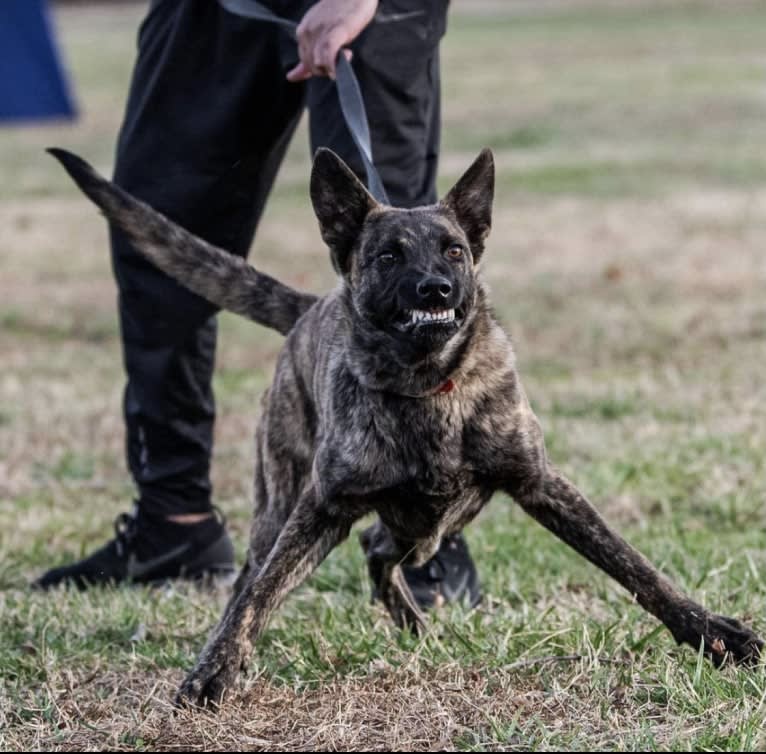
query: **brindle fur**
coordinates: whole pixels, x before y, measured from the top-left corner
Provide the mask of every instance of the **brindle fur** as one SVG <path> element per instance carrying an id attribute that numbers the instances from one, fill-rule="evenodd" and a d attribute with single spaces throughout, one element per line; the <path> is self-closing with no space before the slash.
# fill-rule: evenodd
<path id="1" fill-rule="evenodd" d="M 235 311 L 287 335 L 256 433 L 255 510 L 248 556 L 224 615 L 177 694 L 180 704 L 218 703 L 248 657 L 271 612 L 348 534 L 353 522 L 373 510 L 379 518 L 361 537 L 371 572 L 381 579 L 380 596 L 397 625 L 417 630 L 425 621 L 400 571 L 403 563 L 422 564 L 435 553 L 443 536 L 460 531 L 499 490 L 509 493 L 526 512 L 625 587 L 643 607 L 662 621 L 678 642 L 700 647 L 717 665 L 727 659 L 756 661 L 764 642 L 735 620 L 715 615 L 682 594 L 640 554 L 609 528 L 589 502 L 547 459 L 541 429 L 521 385 L 510 340 L 492 316 L 478 269 L 490 225 L 494 175 L 492 156 L 486 149 L 452 190 L 438 205 L 406 210 L 379 206 L 339 158 L 324 149 L 315 156 L 310 192 L 323 236 L 340 277 L 338 288 L 322 298 L 297 292 L 258 272 L 242 260 L 201 241 L 108 182 L 77 157 L 58 150 L 53 151 L 78 184 L 159 268 L 219 306 Z M 417 283 L 435 275 L 450 282 L 449 306 L 460 307 L 460 326 L 428 328 L 419 336 L 397 332 L 391 324 L 416 295 Z M 444 249 L 457 243 L 465 249 L 462 259 L 450 259 Z M 438 390 L 450 379 L 455 387 L 447 393 Z"/>

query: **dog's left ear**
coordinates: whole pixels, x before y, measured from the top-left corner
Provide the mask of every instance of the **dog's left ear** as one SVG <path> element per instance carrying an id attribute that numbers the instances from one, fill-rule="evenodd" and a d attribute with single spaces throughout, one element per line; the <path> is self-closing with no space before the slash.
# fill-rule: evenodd
<path id="1" fill-rule="evenodd" d="M 310 193 L 315 213 L 319 221 L 322 238 L 330 249 L 332 262 L 336 270 L 342 274 L 348 273 L 350 266 L 350 254 L 359 238 L 363 224 L 370 211 L 379 205 L 362 183 L 344 162 L 331 150 L 321 147 L 315 155 L 310 182 Z"/>
<path id="2" fill-rule="evenodd" d="M 485 148 L 456 184 L 442 200 L 440 204 L 453 212 L 469 241 L 474 261 L 478 261 L 484 249 L 484 242 L 490 231 L 494 185 L 494 162 L 492 152 Z"/>

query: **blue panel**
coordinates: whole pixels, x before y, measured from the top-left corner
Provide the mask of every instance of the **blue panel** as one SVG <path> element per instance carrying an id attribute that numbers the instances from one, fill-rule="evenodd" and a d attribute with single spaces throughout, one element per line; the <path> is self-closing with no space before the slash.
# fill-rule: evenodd
<path id="1" fill-rule="evenodd" d="M 45 0 L 0 0 L 0 121 L 7 120 L 73 117 L 75 111 L 55 47 Z"/>

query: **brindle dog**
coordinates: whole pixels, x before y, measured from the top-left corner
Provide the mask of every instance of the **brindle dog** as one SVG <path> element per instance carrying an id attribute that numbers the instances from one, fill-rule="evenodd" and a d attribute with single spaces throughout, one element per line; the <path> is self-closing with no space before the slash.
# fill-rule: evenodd
<path id="1" fill-rule="evenodd" d="M 171 276 L 220 307 L 242 314 L 287 336 L 256 432 L 255 511 L 248 557 L 222 619 L 178 693 L 180 704 L 218 702 L 234 681 L 273 609 L 347 536 L 354 521 L 370 512 L 378 519 L 360 538 L 382 600 L 397 625 L 417 630 L 425 621 L 401 573 L 403 563 L 422 564 L 435 553 L 443 536 L 460 531 L 498 491 L 507 492 L 537 521 L 619 582 L 681 642 L 700 648 L 718 665 L 726 659 L 755 662 L 764 643 L 737 620 L 715 615 L 677 590 L 645 558 L 611 530 L 587 500 L 547 459 L 541 428 L 522 389 L 510 340 L 492 315 L 479 270 L 491 221 L 494 175 L 492 154 L 486 149 L 442 201 L 433 206 L 403 210 L 379 205 L 341 160 L 327 149 L 317 152 L 311 178 L 311 199 L 340 281 L 336 289 L 322 298 L 298 292 L 255 270 L 244 261 L 198 239 L 97 175 L 84 161 L 60 150 L 52 150 L 81 188 L 150 260 Z"/>

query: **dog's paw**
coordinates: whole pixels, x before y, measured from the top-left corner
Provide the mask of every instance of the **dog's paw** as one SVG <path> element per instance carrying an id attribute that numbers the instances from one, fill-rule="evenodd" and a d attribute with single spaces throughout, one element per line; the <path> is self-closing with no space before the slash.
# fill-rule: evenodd
<path id="1" fill-rule="evenodd" d="M 410 632 L 413 636 L 418 637 L 422 636 L 426 633 L 427 625 L 426 618 L 420 610 L 412 610 L 408 608 L 389 610 L 395 623 L 400 630 Z"/>
<path id="2" fill-rule="evenodd" d="M 676 637 L 679 643 L 685 642 L 699 650 L 700 642 L 704 643 L 703 652 L 718 667 L 730 662 L 752 665 L 757 663 L 764 649 L 764 642 L 750 629 L 735 619 L 708 613 L 701 618 L 695 629 L 684 631 L 680 637 Z"/>
<path id="3" fill-rule="evenodd" d="M 705 643 L 705 651 L 709 653 L 711 659 L 717 667 L 722 665 L 728 661 L 750 665 L 757 663 L 764 648 L 764 642 L 750 629 L 734 619 L 717 615 L 710 615 L 707 619 L 703 638 Z"/>
<path id="4" fill-rule="evenodd" d="M 216 710 L 221 706 L 226 691 L 231 688 L 237 677 L 238 668 L 233 669 L 224 664 L 216 664 L 212 663 L 197 666 L 187 677 L 178 690 L 174 702 L 177 707 L 188 708 L 205 708 Z"/>

